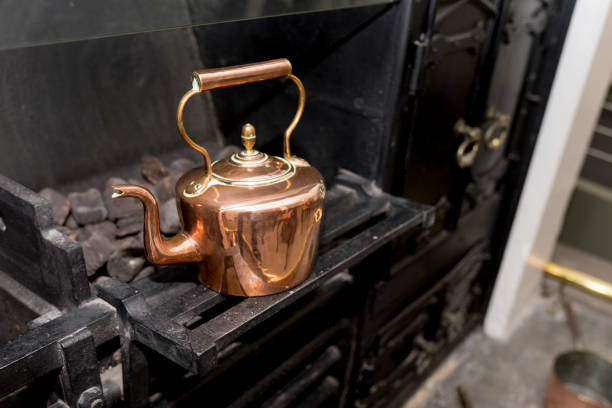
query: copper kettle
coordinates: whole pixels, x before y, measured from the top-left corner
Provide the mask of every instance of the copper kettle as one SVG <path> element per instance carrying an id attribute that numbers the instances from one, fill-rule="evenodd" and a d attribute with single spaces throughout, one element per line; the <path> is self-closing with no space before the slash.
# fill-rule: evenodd
<path id="1" fill-rule="evenodd" d="M 325 186 L 321 174 L 304 160 L 290 154 L 290 136 L 300 120 L 305 105 L 305 92 L 301 81 L 293 75 L 291 63 L 285 58 L 269 61 L 225 68 L 195 71 L 192 75 L 192 88 L 180 99 L 176 117 L 179 133 L 187 144 L 202 155 L 204 164 L 185 173 L 178 181 L 176 187 L 176 198 L 183 231 L 169 239 L 160 234 L 158 205 L 152 193 L 144 187 L 135 185 L 116 185 L 113 197 L 135 197 L 142 202 L 145 210 L 144 227 L 145 253 L 150 262 L 160 265 L 180 263 L 198 263 L 200 281 L 215 291 L 235 296 L 255 296 L 273 294 L 296 286 L 308 276 L 317 248 L 322 215 Z M 298 109 L 291 123 L 284 133 L 284 157 L 271 156 L 253 149 L 256 139 L 254 126 L 246 123 L 242 129 L 242 142 L 245 150 L 211 164 L 207 150 L 193 141 L 186 132 L 182 118 L 185 105 L 191 97 L 204 91 L 276 78 L 287 78 L 296 85 L 299 95 Z"/>

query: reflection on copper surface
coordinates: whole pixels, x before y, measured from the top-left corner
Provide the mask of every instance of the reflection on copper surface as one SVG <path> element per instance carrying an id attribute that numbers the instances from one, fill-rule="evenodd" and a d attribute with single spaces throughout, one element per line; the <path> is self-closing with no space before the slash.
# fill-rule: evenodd
<path id="1" fill-rule="evenodd" d="M 204 230 L 184 228 L 186 233 L 205 245 L 202 251 L 205 255 L 200 265 L 199 279 L 209 287 L 217 291 L 234 295 L 251 296 L 275 293 L 297 285 L 307 277 L 317 249 L 324 193 L 323 181 L 319 173 L 311 167 L 297 167 L 295 178 L 266 186 L 249 188 L 221 185 L 211 186 L 201 197 L 183 200 L 182 211 L 187 214 L 186 219 L 203 219 Z M 177 193 L 181 191 L 190 175 L 186 174 L 177 185 Z"/>

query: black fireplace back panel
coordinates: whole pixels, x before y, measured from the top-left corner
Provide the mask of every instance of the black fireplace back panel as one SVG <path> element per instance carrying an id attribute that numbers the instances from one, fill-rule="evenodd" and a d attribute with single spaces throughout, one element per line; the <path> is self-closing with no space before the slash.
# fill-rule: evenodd
<path id="1" fill-rule="evenodd" d="M 303 119 L 292 138 L 292 149 L 320 169 L 327 180 L 332 180 L 337 168 L 345 168 L 375 180 L 387 157 L 394 101 L 397 97 L 405 48 L 404 32 L 408 27 L 409 1 L 399 5 L 362 8 L 332 13 L 318 13 L 195 28 L 195 33 L 202 61 L 213 67 L 285 56 L 291 60 L 296 74 L 304 83 L 307 94 L 306 108 Z M 222 130 L 229 141 L 236 141 L 243 123 L 250 122 L 256 126 L 259 144 L 266 151 L 280 153 L 282 148 L 282 133 L 295 112 L 297 94 L 292 87 L 269 81 L 264 83 L 215 91 L 213 95 Z"/>
<path id="2" fill-rule="evenodd" d="M 175 104 L 190 85 L 190 71 L 203 65 L 188 30 L 172 30 L 163 32 L 4 51 L 0 53 L 0 70 L 2 74 L 0 136 L 0 151 L 4 152 L 0 165 L 0 172 L 35 190 L 48 186 L 56 186 L 87 177 L 99 172 L 137 161 L 142 153 L 158 154 L 182 146 L 174 122 Z M 185 115 L 191 130 L 202 144 L 218 144 L 210 104 L 203 98 L 198 98 Z M 10 18 L 10 12 L 0 18 Z"/>

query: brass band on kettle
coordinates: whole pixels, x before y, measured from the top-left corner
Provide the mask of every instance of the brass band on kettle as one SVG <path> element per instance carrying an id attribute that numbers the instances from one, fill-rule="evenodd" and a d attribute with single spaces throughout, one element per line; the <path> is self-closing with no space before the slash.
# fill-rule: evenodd
<path id="1" fill-rule="evenodd" d="M 188 135 L 183 122 L 183 114 L 185 106 L 191 97 L 204 91 L 273 79 L 286 78 L 292 81 L 298 90 L 298 106 L 293 119 L 284 133 L 283 148 L 284 157 L 288 160 L 292 158 L 290 147 L 290 137 L 300 120 L 305 106 L 305 90 L 300 80 L 292 74 L 292 66 L 289 60 L 283 58 L 274 60 L 229 67 L 194 71 L 192 75 L 192 89 L 186 92 L 179 102 L 176 115 L 177 127 L 182 138 L 187 144 L 202 155 L 204 160 L 204 175 L 194 185 L 192 193 L 196 194 L 204 190 L 211 178 L 212 170 L 210 157 L 207 150 L 193 141 Z"/>

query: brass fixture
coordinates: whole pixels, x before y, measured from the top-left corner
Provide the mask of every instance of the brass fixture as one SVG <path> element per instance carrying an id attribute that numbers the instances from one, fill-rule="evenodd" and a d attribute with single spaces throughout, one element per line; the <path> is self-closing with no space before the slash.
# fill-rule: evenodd
<path id="1" fill-rule="evenodd" d="M 510 119 L 509 115 L 498 112 L 492 105 L 487 111 L 485 118 L 490 124 L 487 128 L 484 134 L 484 139 L 485 145 L 488 149 L 493 150 L 499 149 L 504 143 L 508 135 Z"/>
<path id="2" fill-rule="evenodd" d="M 537 260 L 530 258 L 528 263 L 542 270 L 547 274 L 564 282 L 569 283 L 584 290 L 612 301 L 612 284 L 583 272 L 578 270 L 572 269 L 549 261 L 545 262 L 538 262 Z"/>
<path id="3" fill-rule="evenodd" d="M 474 163 L 479 152 L 481 143 L 484 142 L 484 146 L 489 150 L 497 150 L 503 145 L 508 135 L 510 119 L 509 115 L 498 112 L 492 105 L 488 109 L 485 115 L 485 122 L 479 127 L 468 126 L 463 118 L 458 119 L 454 127 L 455 134 L 464 137 L 456 152 L 456 159 L 457 165 L 461 168 L 471 167 Z"/>
<path id="4" fill-rule="evenodd" d="M 456 153 L 456 159 L 457 165 L 462 168 L 472 167 L 478 153 L 481 139 L 481 130 L 480 128 L 468 126 L 465 122 L 463 118 L 459 118 L 455 124 L 454 129 L 455 134 L 463 137 L 463 141 L 459 146 Z"/>

